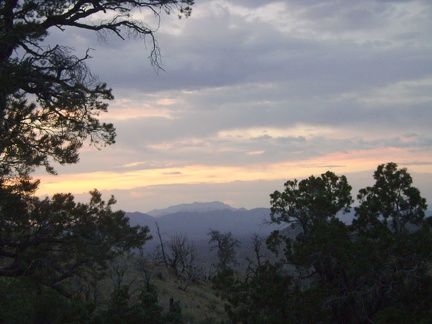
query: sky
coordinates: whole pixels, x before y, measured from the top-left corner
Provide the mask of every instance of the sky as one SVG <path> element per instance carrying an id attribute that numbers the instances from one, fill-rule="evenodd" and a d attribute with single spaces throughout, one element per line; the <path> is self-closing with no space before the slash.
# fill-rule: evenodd
<path id="1" fill-rule="evenodd" d="M 90 47 L 92 59 L 88 63 L 93 73 L 113 88 L 115 99 L 101 119 L 113 123 L 117 130 L 116 144 L 99 150 L 90 146 L 83 147 L 79 164 L 57 167 L 57 177 L 38 170 L 37 176 L 42 180 L 39 191 L 41 195 L 70 191 L 79 199 L 88 200 L 90 190 L 97 188 L 107 197 L 112 194 L 117 198 L 117 209 L 144 212 L 181 203 L 221 201 L 237 208 L 269 207 L 269 194 L 282 188 L 286 180 L 318 175 L 328 170 L 348 177 L 355 196 L 360 188 L 373 184 L 373 172 L 379 164 L 393 161 L 413 174 L 414 183 L 432 205 L 432 2 L 428 0 L 287 0 L 283 1 L 261 0 L 196 0 L 191 18 L 178 20 L 175 15 L 162 15 L 160 27 L 155 34 L 161 50 L 162 70 L 156 71 L 149 62 L 149 40 L 133 39 L 122 40 L 112 35 L 102 39 L 93 33 L 80 30 L 52 31 L 48 41 L 73 47 L 77 56 Z M 145 11 L 138 16 L 151 25 L 157 22 Z"/>

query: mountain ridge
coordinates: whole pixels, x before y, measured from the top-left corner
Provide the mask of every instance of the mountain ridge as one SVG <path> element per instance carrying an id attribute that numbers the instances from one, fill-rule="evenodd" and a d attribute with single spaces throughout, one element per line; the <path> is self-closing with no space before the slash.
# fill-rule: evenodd
<path id="1" fill-rule="evenodd" d="M 218 210 L 238 210 L 222 202 L 218 201 L 213 201 L 211 202 L 200 202 L 186 203 L 170 206 L 166 208 L 159 209 L 155 209 L 145 213 L 145 214 L 149 215 L 153 217 L 160 217 L 171 214 L 182 212 L 204 212 Z M 239 208 L 242 209 L 244 208 Z"/>
<path id="2" fill-rule="evenodd" d="M 269 220 L 270 208 L 257 208 L 249 210 L 242 208 L 237 209 L 230 207 L 230 209 L 198 210 L 187 210 L 181 209 L 178 211 L 172 212 L 176 209 L 168 209 L 172 213 L 168 213 L 155 217 L 147 213 L 135 212 L 126 212 L 126 215 L 129 219 L 131 225 L 148 226 L 153 237 L 157 236 L 157 226 L 159 226 L 160 232 L 169 237 L 177 234 L 181 235 L 185 235 L 192 240 L 207 240 L 210 229 L 222 232 L 230 232 L 235 236 L 242 236 L 256 234 L 268 235 L 276 227 L 265 224 Z"/>

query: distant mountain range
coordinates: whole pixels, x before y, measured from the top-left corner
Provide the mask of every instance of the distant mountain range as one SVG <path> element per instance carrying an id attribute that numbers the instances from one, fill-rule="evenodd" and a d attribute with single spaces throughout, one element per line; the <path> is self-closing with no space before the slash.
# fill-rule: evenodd
<path id="1" fill-rule="evenodd" d="M 153 237 L 153 241 L 150 245 L 156 244 L 157 240 L 156 221 L 165 240 L 177 234 L 186 235 L 190 240 L 197 241 L 208 241 L 208 234 L 210 230 L 217 230 L 222 233 L 231 232 L 237 239 L 249 239 L 254 233 L 266 238 L 273 230 L 285 228 L 286 225 L 273 225 L 268 224 L 270 217 L 270 208 L 259 208 L 248 210 L 243 208 L 237 209 L 221 202 L 199 202 L 188 204 L 183 204 L 169 207 L 165 209 L 159 209 L 153 210 L 147 213 L 135 212 L 127 212 L 126 215 L 129 219 L 132 226 L 137 225 L 148 226 Z M 340 214 L 339 218 L 346 223 L 351 223 L 354 216 L 354 209 L 349 214 Z M 431 215 L 431 211 L 427 211 L 427 216 Z"/>
<path id="2" fill-rule="evenodd" d="M 135 225 L 148 226 L 154 238 L 156 235 L 156 221 L 163 235 L 172 236 L 176 234 L 181 234 L 186 235 L 192 240 L 208 240 L 208 233 L 210 229 L 219 231 L 223 233 L 230 232 L 235 236 L 250 236 L 255 233 L 262 235 L 266 235 L 270 234 L 272 230 L 276 228 L 275 225 L 265 225 L 269 219 L 270 211 L 268 208 L 259 208 L 248 210 L 243 208 L 237 209 L 220 202 L 210 202 L 208 203 L 197 203 L 177 205 L 164 209 L 153 210 L 147 213 L 133 212 L 127 212 L 126 215 L 130 220 L 130 225 Z"/>
<path id="3" fill-rule="evenodd" d="M 236 210 L 236 209 L 228 205 L 218 201 L 212 202 L 198 202 L 186 204 L 181 204 L 173 206 L 163 209 L 156 209 L 146 213 L 148 215 L 155 217 L 160 217 L 166 215 L 182 212 L 204 212 L 220 210 Z"/>

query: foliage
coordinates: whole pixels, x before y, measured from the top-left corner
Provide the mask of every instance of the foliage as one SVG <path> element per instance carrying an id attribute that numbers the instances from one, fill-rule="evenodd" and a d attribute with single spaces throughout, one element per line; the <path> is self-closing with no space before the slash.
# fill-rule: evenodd
<path id="1" fill-rule="evenodd" d="M 98 282 L 106 275 L 109 263 L 119 254 L 141 247 L 150 238 L 147 227 L 131 227 L 123 212 L 110 209 L 115 202 L 113 196 L 106 203 L 97 190 L 92 191 L 89 204 L 76 203 L 72 194 L 55 194 L 52 198 L 39 199 L 34 194 L 40 182 L 29 179 L 35 168 L 43 166 L 47 172 L 55 174 L 54 163 L 69 164 L 78 162 L 80 149 L 86 140 L 98 148 L 116 142 L 114 125 L 99 121 L 99 115 L 107 111 L 108 101 L 113 99 L 112 90 L 92 74 L 86 63 L 90 57 L 89 49 L 79 58 L 71 47 L 50 44 L 49 35 L 54 28 L 64 31 L 68 28 L 94 31 L 102 38 L 111 33 L 119 37 L 148 37 L 151 43 L 150 61 L 159 69 L 159 50 L 153 29 L 137 18 L 140 11 L 147 10 L 160 19 L 161 13 L 178 13 L 178 17 L 190 15 L 193 0 L 142 0 L 86 1 L 55 0 L 45 1 L 23 0 L 0 0 L 0 265 L 1 293 L 11 300 L 23 300 L 17 304 L 26 306 L 21 314 L 8 309 L 8 304 L 1 301 L 0 306 L 6 315 L 0 321 L 37 322 L 50 322 L 85 321 L 76 317 L 65 317 L 58 311 L 84 306 L 83 297 L 89 303 L 91 291 L 96 302 Z M 123 301 L 128 299 L 128 291 L 120 286 L 113 292 L 111 307 L 120 311 L 129 311 Z M 53 305 L 44 314 L 39 302 Z"/>
<path id="2" fill-rule="evenodd" d="M 115 289 L 112 294 L 107 309 L 93 316 L 92 322 L 97 323 L 111 323 L 115 324 L 126 323 L 137 323 L 141 322 L 154 323 L 181 323 L 181 308 L 178 302 L 173 302 L 168 310 L 165 314 L 162 308 L 158 303 L 158 295 L 156 287 L 151 284 L 146 284 L 141 290 L 137 301 L 133 301 L 132 298 L 129 285 L 124 285 Z"/>
<path id="3" fill-rule="evenodd" d="M 0 323 L 71 323 L 84 322 L 90 318 L 91 308 L 80 300 L 75 298 L 69 299 L 62 296 L 50 288 L 41 286 L 34 282 L 25 278 L 0 278 Z"/>
<path id="4" fill-rule="evenodd" d="M 33 280 L 24 277 L 6 278 L 0 278 L 0 321 L 6 323 L 144 323 L 174 323 L 189 322 L 200 323 L 212 318 L 224 318 L 222 302 L 214 295 L 209 284 L 205 283 L 192 283 L 187 291 L 178 289 L 178 278 L 165 272 L 165 268 L 155 265 L 150 258 L 133 253 L 126 258 L 122 254 L 113 261 L 108 262 L 110 267 L 117 266 L 119 262 L 126 263 L 124 275 L 120 283 L 105 277 L 99 278 L 98 298 L 87 300 L 83 298 L 82 284 L 87 283 L 73 280 L 69 281 L 67 285 L 70 291 L 81 292 L 76 294 L 71 298 L 64 297 L 54 290 L 39 284 Z M 164 280 L 159 280 L 157 275 L 160 271 L 164 272 Z M 151 271 L 151 275 L 147 277 L 143 271 Z"/>
<path id="5" fill-rule="evenodd" d="M 388 227 L 394 233 L 398 234 L 408 230 L 407 225 L 417 225 L 422 223 L 425 216 L 425 211 L 427 207 L 425 199 L 421 197 L 420 192 L 417 188 L 412 187 L 412 178 L 405 168 L 397 169 L 397 164 L 393 163 L 378 166 L 374 174 L 374 178 L 376 182 L 374 186 L 359 190 L 358 199 L 360 202 L 360 206 L 356 208 L 356 218 L 353 223 L 356 229 L 362 231 L 367 231 L 372 230 L 381 225 Z"/>
<path id="6" fill-rule="evenodd" d="M 17 191 L 7 186 L 0 186 L 0 255 L 1 261 L 0 276 L 11 277 L 28 277 L 41 284 L 57 290 L 66 296 L 70 296 L 63 283 L 68 279 L 76 276 L 84 278 L 92 271 L 103 271 L 106 267 L 107 261 L 112 260 L 116 255 L 134 248 L 139 248 L 149 239 L 148 228 L 138 227 L 129 227 L 129 221 L 122 211 L 112 211 L 111 207 L 116 201 L 112 198 L 105 202 L 98 191 L 92 191 L 89 204 L 76 203 L 72 194 L 57 194 L 52 197 L 41 200 L 27 192 Z"/>
<path id="7" fill-rule="evenodd" d="M 308 236 L 316 225 L 334 219 L 336 215 L 339 211 L 348 212 L 353 199 L 350 194 L 351 188 L 345 176 L 338 177 L 333 173 L 329 171 L 318 177 L 312 176 L 299 182 L 297 180 L 287 181 L 283 192 L 276 191 L 270 195 L 271 199 L 271 221 L 278 224 L 282 223 L 286 223 L 294 225 L 300 225 L 305 235 Z"/>
<path id="8" fill-rule="evenodd" d="M 149 37 L 153 46 L 150 56 L 152 63 L 158 66 L 159 51 L 153 30 L 142 21 L 135 18 L 136 10 L 148 10 L 159 18 L 161 11 L 168 13 L 178 12 L 179 16 L 190 16 L 193 0 L 150 0 L 80 1 L 58 0 L 44 1 L 22 0 L 6 0 L 0 2 L 0 177 L 5 178 L 20 176 L 28 176 L 35 167 L 44 166 L 48 172 L 55 173 L 51 160 L 62 164 L 76 163 L 79 159 L 78 150 L 82 147 L 84 140 L 88 139 L 97 146 L 113 144 L 115 137 L 115 130 L 112 124 L 101 123 L 98 118 L 100 113 L 107 111 L 107 101 L 113 99 L 112 91 L 95 77 L 87 67 L 86 62 L 90 57 L 88 50 L 82 57 L 74 56 L 72 48 L 58 45 L 50 46 L 45 44 L 51 29 L 57 28 L 63 31 L 67 28 L 83 29 L 97 32 L 103 38 L 109 32 L 121 37 Z"/>
<path id="9" fill-rule="evenodd" d="M 358 195 L 359 203 L 352 226 L 342 223 L 336 216 L 336 212 L 347 210 L 351 202 L 350 187 L 345 177 L 338 177 L 329 171 L 317 178 L 312 176 L 302 181 L 288 181 L 282 193 L 277 191 L 271 195 L 271 222 L 286 224 L 286 230 L 275 231 L 267 240 L 270 250 L 284 254 L 274 263 L 267 263 L 241 277 L 231 270 L 219 274 L 215 281 L 215 288 L 228 303 L 227 310 L 231 319 L 236 322 L 278 322 L 282 321 L 291 323 L 322 322 L 353 323 L 366 322 L 388 323 L 393 322 L 428 322 L 432 317 L 432 253 L 432 230 L 430 222 L 423 217 L 427 206 L 418 189 L 412 186 L 412 179 L 406 169 L 399 169 L 395 163 L 380 164 L 374 175 L 375 185 L 361 190 Z M 288 234 L 293 224 L 299 224 L 302 230 L 294 239 Z"/>
<path id="10" fill-rule="evenodd" d="M 258 268 L 254 275 L 248 276 L 243 280 L 240 274 L 236 273 L 233 269 L 226 269 L 218 273 L 213 280 L 213 288 L 220 293 L 222 297 L 228 302 L 224 307 L 228 315 L 233 322 L 257 323 L 277 323 L 286 322 L 292 315 L 290 307 L 292 303 L 291 293 L 292 289 L 292 281 L 290 276 L 284 275 L 280 268 L 279 268 L 268 263 Z M 276 297 L 275 292 L 278 292 Z"/>
<path id="11" fill-rule="evenodd" d="M 399 313 L 401 319 L 409 313 L 411 318 L 419 321 L 432 318 L 431 301 L 432 294 L 429 288 L 432 283 L 432 278 L 430 274 L 432 243 L 432 236 L 430 223 L 425 220 L 426 200 L 422 198 L 418 189 L 412 186 L 412 178 L 405 168 L 398 169 L 396 163 L 386 163 L 378 166 L 374 174 L 375 185 L 360 190 L 358 197 L 360 204 L 356 209 L 356 213 L 351 230 L 355 236 L 357 258 L 354 260 L 361 271 L 356 273 L 358 277 L 357 285 L 359 294 L 365 306 L 360 315 L 364 318 L 387 318 L 393 308 L 400 309 L 395 314 Z"/>

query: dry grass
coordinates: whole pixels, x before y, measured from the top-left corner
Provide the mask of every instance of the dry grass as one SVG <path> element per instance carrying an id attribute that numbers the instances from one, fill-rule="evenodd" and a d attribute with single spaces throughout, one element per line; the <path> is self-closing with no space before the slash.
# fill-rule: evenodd
<path id="1" fill-rule="evenodd" d="M 224 304 L 222 300 L 214 294 L 210 283 L 202 282 L 191 283 L 186 290 L 180 289 L 185 286 L 184 282 L 162 267 L 156 269 L 152 282 L 157 286 L 159 297 L 159 303 L 164 309 L 168 309 L 171 297 L 175 301 L 179 302 L 182 309 L 182 314 L 186 323 L 220 323 L 228 320 L 224 310 Z"/>
<path id="2" fill-rule="evenodd" d="M 135 303 L 139 301 L 139 295 L 148 279 L 150 283 L 156 287 L 158 295 L 159 305 L 163 308 L 166 313 L 169 309 L 171 299 L 175 302 L 179 302 L 182 310 L 182 316 L 185 323 L 222 323 L 228 320 L 224 310 L 224 302 L 218 297 L 215 294 L 211 287 L 211 283 L 204 281 L 191 282 L 186 286 L 187 283 L 163 266 L 155 264 L 151 259 L 141 259 L 141 265 L 137 267 L 135 262 L 141 258 L 130 257 L 119 261 L 120 269 L 126 269 L 122 277 L 120 286 L 126 285 L 130 287 L 129 291 L 131 295 L 131 303 Z M 98 286 L 99 294 L 98 303 L 99 307 L 103 308 L 107 307 L 112 291 L 117 284 L 115 275 L 99 282 Z"/>

